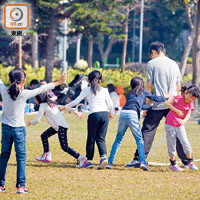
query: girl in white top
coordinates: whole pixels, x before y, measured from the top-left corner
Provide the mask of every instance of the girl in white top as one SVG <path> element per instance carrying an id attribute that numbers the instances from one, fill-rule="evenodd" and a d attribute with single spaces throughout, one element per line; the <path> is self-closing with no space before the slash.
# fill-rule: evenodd
<path id="1" fill-rule="evenodd" d="M 15 68 L 9 72 L 9 80 L 11 84 L 10 88 L 6 87 L 0 79 L 0 91 L 2 96 L 3 102 L 3 112 L 1 116 L 2 128 L 1 148 L 0 165 L 0 192 L 5 192 L 5 187 L 4 189 L 7 165 L 9 160 L 13 143 L 15 144 L 16 157 L 17 163 L 17 181 L 16 185 L 17 189 L 17 193 L 26 193 L 29 191 L 25 188 L 26 180 L 26 132 L 24 118 L 24 114 L 25 104 L 28 99 L 37 95 L 43 92 L 54 89 L 54 87 L 64 83 L 66 78 L 66 74 L 62 74 L 62 75 L 58 81 L 54 83 L 47 84 L 39 88 L 31 90 L 24 90 L 24 86 L 26 81 L 26 75 L 22 69 L 18 68 Z"/>
<path id="2" fill-rule="evenodd" d="M 75 167 L 81 167 L 87 160 L 84 156 L 80 155 L 80 154 L 70 147 L 68 146 L 67 135 L 67 131 L 69 127 L 69 126 L 63 115 L 57 107 L 56 102 L 53 100 L 55 96 L 51 97 L 49 92 L 46 92 L 36 96 L 35 99 L 36 102 L 39 106 L 39 110 L 37 116 L 34 120 L 28 121 L 28 125 L 34 124 L 33 125 L 37 124 L 42 118 L 44 114 L 48 122 L 51 126 L 50 128 L 49 128 L 41 134 L 41 137 L 43 145 L 44 152 L 42 156 L 41 157 L 37 157 L 36 160 L 44 162 L 51 162 L 51 153 L 49 149 L 49 147 L 48 138 L 58 133 L 58 136 L 60 143 L 61 148 L 66 152 L 75 158 L 76 158 L 79 164 Z M 78 114 L 75 111 L 74 114 Z"/>
<path id="3" fill-rule="evenodd" d="M 72 107 L 76 105 L 82 100 L 86 98 L 89 104 L 90 109 L 87 123 L 88 131 L 87 141 L 86 148 L 86 156 L 88 160 L 87 161 L 82 167 L 83 168 L 89 168 L 93 167 L 92 160 L 93 160 L 95 144 L 96 141 L 97 145 L 101 159 L 100 158 L 100 163 L 98 167 L 98 169 L 102 169 L 106 167 L 107 163 L 107 159 L 106 156 L 107 152 L 105 140 L 106 135 L 109 121 L 109 111 L 110 113 L 110 119 L 112 116 L 113 104 L 111 99 L 107 88 L 105 88 L 101 87 L 102 75 L 99 71 L 95 70 L 88 75 L 88 79 L 90 86 L 86 88 L 83 89 L 78 97 L 73 101 L 65 106 L 68 110 Z"/>

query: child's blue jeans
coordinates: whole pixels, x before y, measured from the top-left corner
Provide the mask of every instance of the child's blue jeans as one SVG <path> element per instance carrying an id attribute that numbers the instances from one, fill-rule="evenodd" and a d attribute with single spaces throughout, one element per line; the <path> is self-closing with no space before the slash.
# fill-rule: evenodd
<path id="1" fill-rule="evenodd" d="M 113 164 L 114 160 L 118 150 L 119 150 L 121 144 L 126 131 L 128 127 L 130 128 L 133 135 L 136 141 L 137 146 L 139 153 L 140 162 L 146 162 L 145 159 L 144 146 L 143 141 L 140 124 L 138 120 L 138 116 L 136 112 L 121 112 L 120 115 L 118 125 L 118 129 L 115 141 L 114 142 L 111 151 L 108 161 L 109 163 Z"/>
<path id="2" fill-rule="evenodd" d="M 26 131 L 25 127 L 12 127 L 8 125 L 4 124 L 2 124 L 2 133 L 1 146 L 0 165 L 0 186 L 4 186 L 5 184 L 5 180 L 6 172 L 8 161 L 10 157 L 13 142 L 14 142 L 17 164 L 17 181 L 16 186 L 17 188 L 19 184 L 21 187 L 25 187 L 26 177 Z"/>

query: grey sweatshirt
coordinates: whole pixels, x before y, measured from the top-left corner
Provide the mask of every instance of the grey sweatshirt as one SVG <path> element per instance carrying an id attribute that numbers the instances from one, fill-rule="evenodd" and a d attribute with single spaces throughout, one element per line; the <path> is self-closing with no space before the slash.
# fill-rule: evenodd
<path id="1" fill-rule="evenodd" d="M 8 89 L 0 79 L 0 94 L 1 92 L 3 102 L 2 107 L 3 111 L 0 120 L 1 122 L 10 126 L 14 127 L 18 127 L 25 126 L 24 118 L 24 114 L 25 104 L 28 99 L 46 91 L 54 89 L 54 84 L 52 83 L 47 84 L 33 90 L 27 90 L 25 89 L 21 91 L 20 92 L 16 100 L 13 100 L 10 96 L 7 91 Z"/>

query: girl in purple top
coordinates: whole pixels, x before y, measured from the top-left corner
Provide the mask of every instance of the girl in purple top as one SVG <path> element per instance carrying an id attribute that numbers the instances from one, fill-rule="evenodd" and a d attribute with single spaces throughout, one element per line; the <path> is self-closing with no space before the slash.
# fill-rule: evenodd
<path id="1" fill-rule="evenodd" d="M 184 125 L 189 119 L 191 114 L 191 111 L 194 110 L 193 100 L 194 102 L 200 95 L 200 91 L 198 87 L 196 86 L 191 86 L 188 88 L 184 87 L 182 90 L 184 93 L 184 95 L 177 96 L 172 99 L 169 99 L 165 104 L 170 110 L 166 118 L 165 125 L 166 134 L 168 149 L 168 153 L 170 157 L 170 164 L 169 168 L 174 171 L 183 171 L 183 169 L 179 167 L 176 163 L 176 156 L 175 158 L 176 150 L 176 137 L 179 139 L 183 147 L 183 150 L 188 160 L 188 165 L 186 166 L 193 170 L 197 170 L 198 169 L 196 165 L 193 161 L 191 153 L 192 152 L 191 147 L 187 138 L 187 135 L 185 130 Z"/>

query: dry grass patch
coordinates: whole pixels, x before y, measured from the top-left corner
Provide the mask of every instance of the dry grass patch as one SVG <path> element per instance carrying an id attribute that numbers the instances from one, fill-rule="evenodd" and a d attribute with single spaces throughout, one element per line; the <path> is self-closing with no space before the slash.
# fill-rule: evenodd
<path id="1" fill-rule="evenodd" d="M 13 150 L 8 166 L 6 180 L 6 193 L 0 195 L 0 200 L 17 199 L 37 200 L 69 199 L 148 199 L 152 200 L 157 199 L 200 199 L 200 171 L 192 171 L 186 168 L 184 172 L 176 173 L 169 170 L 168 166 L 150 166 L 151 171 L 145 172 L 139 169 L 128 169 L 123 166 L 132 160 L 136 147 L 135 141 L 129 129 L 127 132 L 117 156 L 112 170 L 96 170 L 99 161 L 99 157 L 97 147 L 95 152 L 95 156 L 93 161 L 95 166 L 93 169 L 75 169 L 76 160 L 72 157 L 61 150 L 57 135 L 51 137 L 49 141 L 52 154 L 52 163 L 49 164 L 37 162 L 34 158 L 42 154 L 42 145 L 40 135 L 48 126 L 47 122 L 43 119 L 40 124 L 33 126 L 27 128 L 27 182 L 28 194 L 17 195 L 15 187 L 16 173 L 16 164 L 15 153 Z M 68 138 L 69 146 L 81 153 L 85 155 L 85 148 L 87 133 L 87 115 L 81 120 L 76 118 L 71 114 L 64 114 L 70 126 L 68 133 Z M 157 132 L 151 152 L 147 161 L 154 162 L 169 163 L 164 128 L 164 122 L 162 122 Z M 190 121 L 186 126 L 189 140 L 193 149 L 193 153 L 194 159 L 200 158 L 200 147 L 199 143 L 200 139 L 200 127 L 196 121 Z M 109 154 L 115 138 L 118 124 L 118 116 L 115 116 L 110 122 L 106 140 L 108 152 Z M 32 119 L 36 116 L 25 116 L 26 119 Z M 197 165 L 200 169 L 200 162 L 197 162 Z"/>

